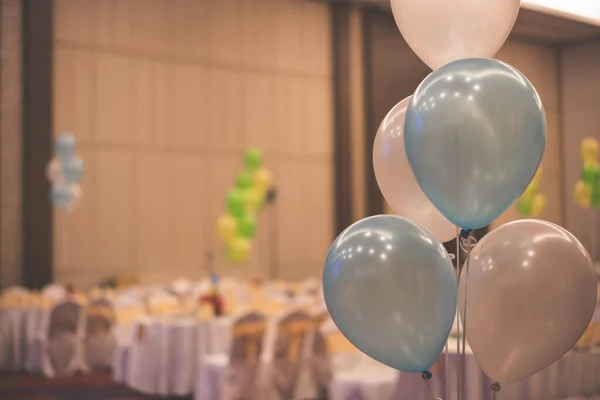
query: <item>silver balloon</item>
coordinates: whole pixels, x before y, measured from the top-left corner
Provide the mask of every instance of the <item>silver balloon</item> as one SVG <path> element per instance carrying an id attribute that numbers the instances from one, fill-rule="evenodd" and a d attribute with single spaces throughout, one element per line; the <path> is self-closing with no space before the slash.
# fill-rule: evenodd
<path id="1" fill-rule="evenodd" d="M 325 301 L 332 318 L 342 333 L 357 347 L 371 357 L 387 365 L 405 372 L 420 372 L 430 367 L 437 359 L 447 340 L 455 315 L 457 295 L 457 284 L 452 264 L 443 246 L 428 230 L 411 220 L 391 215 L 381 215 L 364 219 L 348 227 L 334 242 L 327 256 L 323 273 L 323 285 Z"/>
<path id="2" fill-rule="evenodd" d="M 373 166 L 376 179 L 380 189 L 386 200 L 395 213 L 401 216 L 409 218 L 425 227 L 430 231 L 441 241 L 447 241 L 456 236 L 456 227 L 443 216 L 428 199 L 421 189 L 414 176 L 407 159 L 404 141 L 404 128 L 406 108 L 411 98 L 409 97 L 400 102 L 390 110 L 378 128 L 373 147 Z"/>
<path id="3" fill-rule="evenodd" d="M 510 65 L 492 59 L 465 59 L 448 64 L 430 74 L 418 87 L 407 109 L 404 131 L 407 156 L 417 181 L 427 196 L 446 218 L 462 228 L 475 229 L 488 225 L 498 217 L 521 195 L 535 175 L 543 154 L 546 142 L 546 120 L 541 101 L 534 87 L 524 76 Z"/>
<path id="4" fill-rule="evenodd" d="M 519 220 L 504 225 L 488 233 L 472 250 L 467 281 L 463 270 L 459 290 L 460 311 L 463 312 L 466 299 L 466 327 L 467 339 L 484 372 L 491 378 L 502 383 L 511 383 L 522 379 L 543 369 L 561 357 L 575 344 L 587 328 L 595 308 L 597 291 L 597 281 L 590 256 L 578 240 L 564 228 L 546 221 L 536 220 Z"/>

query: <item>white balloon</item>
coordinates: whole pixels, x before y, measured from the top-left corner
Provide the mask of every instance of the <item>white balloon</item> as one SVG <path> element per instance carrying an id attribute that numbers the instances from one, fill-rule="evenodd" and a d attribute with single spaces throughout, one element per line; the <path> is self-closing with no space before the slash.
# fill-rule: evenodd
<path id="1" fill-rule="evenodd" d="M 392 10 L 397 24 L 405 40 L 416 54 L 430 67 L 434 70 L 448 63 L 459 59 L 470 58 L 492 58 L 503 45 L 511 31 L 517 17 L 520 5 L 520 0 L 391 0 Z"/>
<path id="2" fill-rule="evenodd" d="M 83 194 L 83 193 L 82 189 L 80 185 L 76 183 L 72 183 L 74 184 L 70 184 L 70 188 L 72 197 L 72 201 L 76 201 L 80 200 Z"/>
<path id="3" fill-rule="evenodd" d="M 54 183 L 64 181 L 64 178 L 61 160 L 55 156 L 50 162 L 47 167 L 46 172 L 47 178 L 49 182 Z"/>
<path id="4" fill-rule="evenodd" d="M 393 107 L 384 119 L 377 132 L 373 148 L 373 161 L 375 177 L 382 193 L 390 206 L 396 214 L 409 218 L 423 225 L 441 241 L 447 241 L 456 236 L 456 227 L 446 219 L 429 200 L 420 187 L 413 174 L 406 155 L 404 141 L 404 124 L 406 109 L 412 97 L 408 97 Z"/>
<path id="5" fill-rule="evenodd" d="M 74 208 L 78 205 L 81 200 L 83 195 L 83 191 L 80 185 L 76 183 L 73 183 L 69 185 L 71 196 L 71 201 L 70 201 L 68 206 L 67 207 L 67 212 L 72 212 Z"/>
<path id="6" fill-rule="evenodd" d="M 459 283 L 459 310 L 463 315 L 466 300 L 466 321 L 462 315 L 469 343 L 483 370 L 489 377 L 501 383 L 510 383 L 526 378 L 551 364 L 572 348 L 587 328 L 594 312 L 597 294 L 597 281 L 591 259 L 584 247 L 571 233 L 559 226 L 546 221 L 525 219 L 505 224 L 487 234 L 471 251 L 468 276 L 465 281 L 465 267 Z"/>

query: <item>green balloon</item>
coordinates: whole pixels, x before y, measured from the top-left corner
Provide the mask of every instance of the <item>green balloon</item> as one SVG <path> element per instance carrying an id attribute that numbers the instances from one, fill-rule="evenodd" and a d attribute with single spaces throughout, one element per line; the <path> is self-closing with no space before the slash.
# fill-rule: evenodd
<path id="1" fill-rule="evenodd" d="M 600 185 L 597 183 L 592 186 L 591 201 L 591 205 L 596 209 L 600 208 Z"/>
<path id="2" fill-rule="evenodd" d="M 228 194 L 226 200 L 227 209 L 231 214 L 237 218 L 241 218 L 244 214 L 244 212 L 246 201 L 246 196 L 244 191 L 237 188 L 231 190 Z"/>
<path id="3" fill-rule="evenodd" d="M 533 210 L 533 202 L 532 197 L 525 197 L 520 199 L 517 203 L 517 207 L 519 214 L 523 215 L 524 216 L 530 216 Z"/>
<path id="4" fill-rule="evenodd" d="M 252 171 L 257 170 L 261 166 L 262 162 L 262 153 L 260 149 L 255 147 L 247 149 L 244 155 L 244 162 L 247 168 Z"/>
<path id="5" fill-rule="evenodd" d="M 584 165 L 582 172 L 582 180 L 592 186 L 596 185 L 597 184 L 600 177 L 600 170 L 596 164 L 590 163 L 592 164 L 588 164 Z"/>
<path id="6" fill-rule="evenodd" d="M 249 188 L 253 185 L 254 181 L 253 176 L 250 172 L 246 171 L 243 171 L 236 176 L 236 186 L 241 189 L 247 189 Z"/>
<path id="7" fill-rule="evenodd" d="M 247 238 L 252 238 L 255 234 L 257 226 L 257 218 L 252 215 L 245 215 L 240 219 L 238 227 L 240 236 Z"/>

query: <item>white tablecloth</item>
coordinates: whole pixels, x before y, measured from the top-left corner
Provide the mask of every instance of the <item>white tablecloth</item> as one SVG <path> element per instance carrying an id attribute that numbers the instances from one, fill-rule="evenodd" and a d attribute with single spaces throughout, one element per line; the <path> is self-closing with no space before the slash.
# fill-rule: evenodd
<path id="1" fill-rule="evenodd" d="M 1 352 L 0 369 L 19 371 L 24 369 L 31 372 L 40 372 L 40 362 L 41 356 L 38 341 L 41 330 L 49 316 L 49 309 L 38 307 L 21 308 L 17 307 L 9 307 L 1 309 L 0 314 L 0 318 L 2 326 L 2 339 L 0 344 Z"/>
<path id="2" fill-rule="evenodd" d="M 120 345 L 118 350 L 114 373 L 115 380 L 124 383 L 133 389 L 144 394 L 164 396 L 184 396 L 192 393 L 197 369 L 202 357 L 212 354 L 226 352 L 229 345 L 231 318 L 221 318 L 211 321 L 202 321 L 194 319 L 180 319 L 166 318 L 164 319 L 148 319 L 140 321 L 134 325 L 131 340 Z M 143 329 L 143 338 L 136 337 L 141 325 Z"/>
<path id="3" fill-rule="evenodd" d="M 429 392 L 427 384 L 419 374 L 409 374 L 399 373 L 388 367 L 388 375 L 382 372 L 387 367 L 380 365 L 378 373 L 373 366 L 371 372 L 364 372 L 359 369 L 348 373 L 335 374 L 330 393 L 331 400 L 373 400 L 377 399 L 412 400 L 432 400 L 431 394 L 445 400 L 457 400 L 456 376 L 457 366 L 456 341 L 451 341 L 447 366 L 444 355 L 430 383 L 432 393 Z M 497 396 L 497 400 L 546 400 L 585 397 L 589 398 L 600 394 L 600 351 L 582 352 L 572 351 L 551 366 L 523 381 L 508 385 L 503 385 Z M 470 349 L 467 349 L 460 400 L 491 400 L 490 380 L 484 375 Z M 395 387 L 390 391 L 390 385 Z M 446 371 L 448 376 L 446 383 Z"/>

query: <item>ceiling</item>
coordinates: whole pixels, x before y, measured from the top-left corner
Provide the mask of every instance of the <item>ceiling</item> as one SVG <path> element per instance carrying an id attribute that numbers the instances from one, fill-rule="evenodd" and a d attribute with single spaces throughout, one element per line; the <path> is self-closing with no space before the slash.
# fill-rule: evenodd
<path id="1" fill-rule="evenodd" d="M 516 38 L 536 41 L 552 45 L 565 45 L 596 40 L 600 41 L 600 21 L 565 12 L 540 6 L 542 2 L 552 0 L 524 0 L 517 20 L 511 35 Z M 390 0 L 323 0 L 335 3 L 353 3 L 376 7 L 391 13 Z M 586 0 L 570 0 L 575 5 Z"/>

